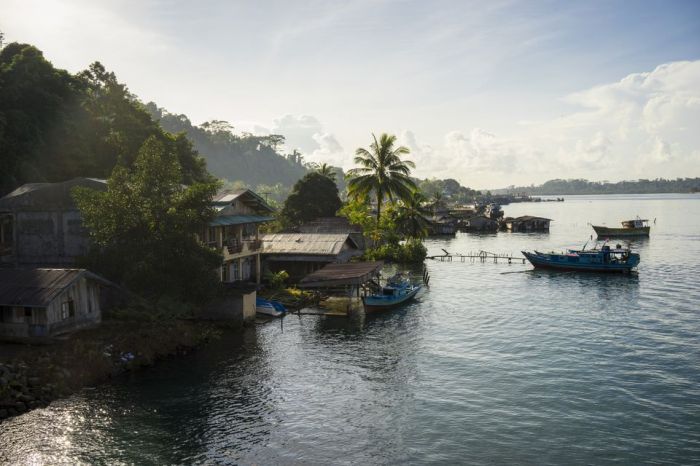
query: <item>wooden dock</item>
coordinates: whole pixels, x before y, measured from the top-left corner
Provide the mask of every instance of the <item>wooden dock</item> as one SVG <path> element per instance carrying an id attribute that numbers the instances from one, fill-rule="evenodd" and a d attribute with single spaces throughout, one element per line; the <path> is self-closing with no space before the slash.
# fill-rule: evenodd
<path id="1" fill-rule="evenodd" d="M 514 263 L 520 263 L 525 264 L 527 260 L 523 257 L 516 257 L 511 254 L 497 253 L 486 251 L 471 252 L 466 254 L 453 254 L 443 249 L 446 254 L 440 255 L 428 256 L 427 259 L 429 259 L 444 262 L 451 262 L 455 261 L 466 262 L 479 262 L 483 263 L 487 262 L 500 263 L 498 262 L 511 264 Z"/>

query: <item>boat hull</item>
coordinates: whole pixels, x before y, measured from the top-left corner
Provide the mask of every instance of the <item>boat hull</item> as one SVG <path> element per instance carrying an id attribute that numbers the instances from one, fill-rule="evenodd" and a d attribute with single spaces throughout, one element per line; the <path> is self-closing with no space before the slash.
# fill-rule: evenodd
<path id="1" fill-rule="evenodd" d="M 522 253 L 535 268 L 547 269 L 561 271 L 603 272 L 604 273 L 630 273 L 636 265 L 626 264 L 592 264 L 582 263 L 578 264 L 564 263 L 557 263 L 546 259 L 545 257 L 523 251 Z"/>
<path id="2" fill-rule="evenodd" d="M 286 314 L 286 310 L 282 304 L 273 301 L 269 301 L 258 298 L 256 301 L 256 313 L 273 317 L 281 317 Z"/>
<path id="3" fill-rule="evenodd" d="M 394 309 L 406 303 L 414 298 L 421 288 L 420 285 L 407 293 L 397 297 L 393 296 L 383 297 L 385 296 L 368 296 L 363 298 L 363 304 L 366 312 L 376 312 L 386 310 Z"/>
<path id="4" fill-rule="evenodd" d="M 645 236 L 649 236 L 650 230 L 649 226 L 645 227 L 629 228 L 613 228 L 593 225 L 592 227 L 595 231 L 598 236 L 601 237 L 611 236 L 618 237 Z"/>

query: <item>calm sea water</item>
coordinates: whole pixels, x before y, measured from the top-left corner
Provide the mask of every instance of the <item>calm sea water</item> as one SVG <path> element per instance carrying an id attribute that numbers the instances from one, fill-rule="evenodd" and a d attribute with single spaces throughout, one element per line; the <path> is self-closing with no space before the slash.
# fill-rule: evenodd
<path id="1" fill-rule="evenodd" d="M 567 196 L 564 203 L 518 204 L 504 207 L 507 215 L 532 214 L 554 218 L 550 234 L 459 235 L 453 239 L 427 241 L 431 253 L 485 250 L 517 254 L 522 249 L 558 249 L 583 245 L 592 232 L 588 222 L 612 225 L 636 215 L 656 220 L 650 239 L 633 243 L 643 257 L 637 276 L 533 272 L 530 265 L 426 262 L 432 277 L 430 289 L 410 306 L 377 317 L 351 319 L 297 315 L 226 338 L 190 356 L 166 362 L 112 384 L 101 386 L 0 424 L 0 462 L 16 464 L 190 464 L 700 464 L 700 195 L 654 195 L 650 196 Z"/>

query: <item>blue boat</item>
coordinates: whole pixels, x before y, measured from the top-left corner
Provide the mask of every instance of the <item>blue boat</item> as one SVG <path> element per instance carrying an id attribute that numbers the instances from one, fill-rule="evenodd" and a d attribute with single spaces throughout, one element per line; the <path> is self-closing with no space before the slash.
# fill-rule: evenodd
<path id="1" fill-rule="evenodd" d="M 280 317 L 287 313 L 287 310 L 284 305 L 276 301 L 268 300 L 261 298 L 256 298 L 256 313 L 262 314 L 274 317 Z"/>
<path id="2" fill-rule="evenodd" d="M 381 294 L 376 294 L 363 297 L 363 304 L 366 312 L 373 312 L 395 308 L 413 299 L 423 286 L 419 284 L 412 284 L 406 279 L 399 279 L 395 277 L 388 282 L 386 286 L 382 287 Z"/>
<path id="3" fill-rule="evenodd" d="M 555 270 L 629 273 L 640 263 L 640 254 L 632 253 L 629 248 L 624 248 L 619 244 L 614 248 L 604 244 L 601 248 L 587 250 L 583 249 L 579 250 L 568 249 L 566 253 L 558 253 L 554 252 L 544 253 L 537 251 L 532 252 L 522 251 L 523 255 L 537 268 L 546 268 Z"/>

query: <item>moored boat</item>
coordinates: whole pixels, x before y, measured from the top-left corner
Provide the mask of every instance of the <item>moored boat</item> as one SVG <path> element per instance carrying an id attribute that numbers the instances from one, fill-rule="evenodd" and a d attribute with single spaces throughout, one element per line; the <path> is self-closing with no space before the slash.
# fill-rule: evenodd
<path id="1" fill-rule="evenodd" d="M 276 301 L 261 299 L 263 298 L 256 298 L 256 313 L 262 314 L 273 317 L 280 317 L 286 314 L 287 310 L 282 304 Z"/>
<path id="2" fill-rule="evenodd" d="M 402 280 L 392 279 L 381 290 L 380 294 L 369 295 L 362 298 L 363 304 L 366 312 L 371 312 L 392 309 L 397 307 L 413 299 L 423 286 L 419 284 L 412 284 L 407 280 Z"/>
<path id="3" fill-rule="evenodd" d="M 649 236 L 650 228 L 648 224 L 648 220 L 637 217 L 636 219 L 622 221 L 622 228 L 616 228 L 594 225 L 591 226 L 599 237 L 608 237 L 631 236 Z"/>
<path id="4" fill-rule="evenodd" d="M 558 253 L 554 252 L 544 253 L 537 251 L 532 252 L 522 251 L 523 255 L 531 262 L 534 267 L 565 271 L 583 271 L 629 273 L 640 263 L 640 257 L 638 253 L 634 253 L 628 248 L 624 248 L 619 244 L 614 248 L 604 244 L 600 249 L 580 250 L 569 249 L 566 253 Z"/>

